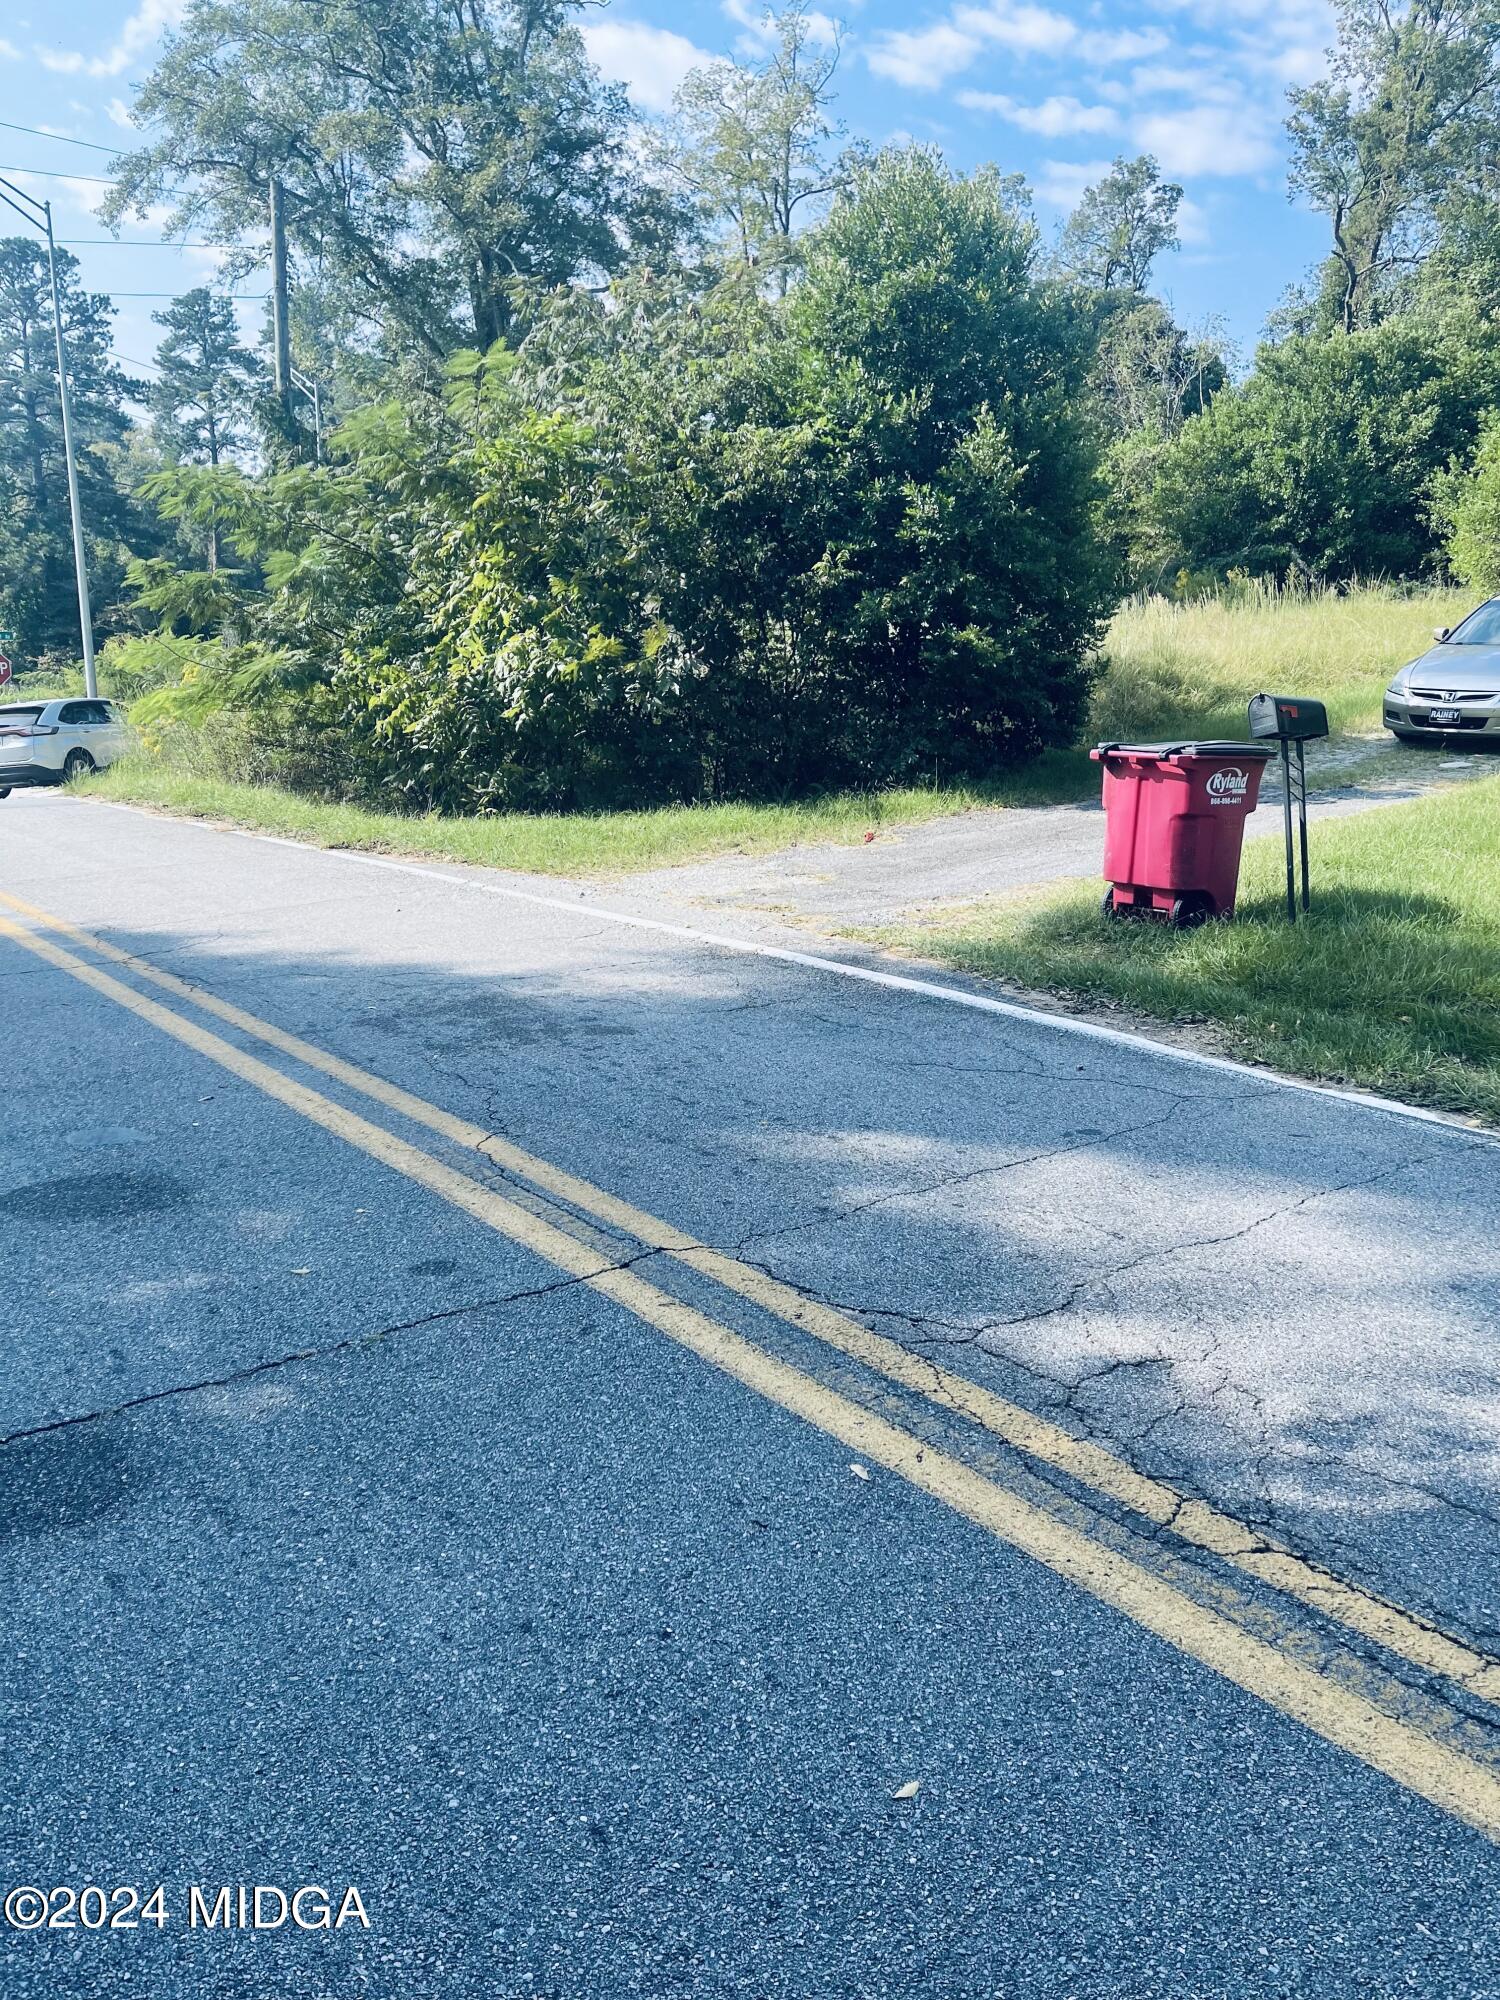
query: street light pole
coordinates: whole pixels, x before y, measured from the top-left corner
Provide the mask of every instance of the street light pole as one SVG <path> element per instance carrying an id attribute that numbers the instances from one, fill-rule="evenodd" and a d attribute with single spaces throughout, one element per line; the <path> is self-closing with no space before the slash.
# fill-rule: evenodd
<path id="1" fill-rule="evenodd" d="M 73 443 L 71 400 L 68 379 L 55 243 L 50 202 L 39 201 L 10 180 L 0 177 L 0 201 L 46 237 L 55 339 L 64 452 L 70 508 L 86 691 L 91 700 L 97 698 L 97 691 L 89 581 Z"/>
<path id="2" fill-rule="evenodd" d="M 71 400 L 67 372 L 60 297 L 50 201 L 41 205 L 45 219 L 54 321 L 64 451 L 71 518 L 86 693 L 90 699 L 98 698 L 88 570 L 72 436 Z"/>

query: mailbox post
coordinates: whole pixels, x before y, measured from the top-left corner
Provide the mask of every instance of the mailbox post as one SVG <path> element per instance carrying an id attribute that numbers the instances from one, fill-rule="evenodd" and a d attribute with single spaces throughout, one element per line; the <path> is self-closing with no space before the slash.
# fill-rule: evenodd
<path id="1" fill-rule="evenodd" d="M 1316 700 L 1259 693 L 1250 700 L 1248 716 L 1251 738 L 1279 740 L 1283 786 L 1283 811 L 1285 842 L 1287 907 L 1289 922 L 1296 923 L 1297 901 L 1293 822 L 1294 796 L 1297 809 L 1301 868 L 1301 904 L 1305 913 L 1310 907 L 1308 834 L 1304 742 L 1329 736 L 1325 704 Z M 1296 783 L 1294 789 L 1292 749 L 1294 743 Z"/>

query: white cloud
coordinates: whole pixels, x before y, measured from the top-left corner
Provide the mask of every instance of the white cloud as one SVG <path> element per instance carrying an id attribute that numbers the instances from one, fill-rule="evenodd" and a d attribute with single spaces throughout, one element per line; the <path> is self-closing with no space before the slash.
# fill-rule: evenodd
<path id="1" fill-rule="evenodd" d="M 1147 64 L 1135 69 L 1130 78 L 1131 86 L 1138 95 L 1179 94 L 1201 94 L 1204 77 L 1202 69 L 1166 64 Z"/>
<path id="2" fill-rule="evenodd" d="M 930 89 L 963 70 L 987 47 L 1003 47 L 1019 55 L 1057 55 L 1077 37 L 1077 25 L 1065 16 L 1025 0 L 994 0 L 987 6 L 959 5 L 946 18 L 920 30 L 892 30 L 880 35 L 866 54 L 870 69 L 908 87 Z"/>
<path id="3" fill-rule="evenodd" d="M 1000 48 L 1022 57 L 1055 58 L 1071 54 L 1096 67 L 1143 59 L 1169 47 L 1168 37 L 1158 28 L 1083 31 L 1070 16 L 1029 0 L 990 0 L 983 6 L 968 0 L 921 30 L 889 30 L 878 37 L 866 55 L 871 69 L 909 87 L 931 89 L 968 67 L 985 49 Z M 723 0 L 734 19 L 750 0 Z"/>
<path id="4" fill-rule="evenodd" d="M 1153 154 L 1166 174 L 1234 176 L 1259 172 L 1277 158 L 1276 125 L 1263 108 L 1246 103 L 1237 105 L 1209 102 L 1144 117 L 1133 126 L 1134 141 L 1143 151 Z"/>
<path id="5" fill-rule="evenodd" d="M 180 23 L 188 0 L 140 0 L 140 4 L 124 23 L 114 44 L 104 56 L 88 57 L 76 51 L 54 51 L 39 47 L 34 51 L 43 66 L 55 72 L 103 77 L 121 74 L 154 47 L 163 34 Z"/>
<path id="6" fill-rule="evenodd" d="M 642 22 L 605 20 L 583 24 L 581 31 L 590 58 L 605 77 L 624 84 L 637 105 L 648 111 L 662 112 L 670 110 L 675 93 L 689 70 L 711 62 L 712 58 L 683 35 Z"/>
<path id="7" fill-rule="evenodd" d="M 1086 61 L 1101 65 L 1135 61 L 1160 53 L 1170 46 L 1168 38 L 1159 28 L 1127 30 L 1115 32 L 1091 31 L 1079 38 L 1078 49 Z"/>
<path id="8" fill-rule="evenodd" d="M 956 29 L 951 23 L 941 23 L 920 32 L 890 31 L 882 35 L 866 54 L 869 67 L 876 73 L 913 88 L 934 89 L 949 77 L 968 67 L 981 46 L 975 38 Z"/>
<path id="9" fill-rule="evenodd" d="M 1036 180 L 1036 194 L 1041 201 L 1055 207 L 1069 209 L 1075 207 L 1086 189 L 1105 177 L 1110 171 L 1113 163 L 1108 160 L 1095 160 L 1087 162 L 1069 162 L 1046 160 Z"/>
<path id="10" fill-rule="evenodd" d="M 1189 15 L 1220 34 L 1228 28 L 1232 60 L 1249 73 L 1256 74 L 1282 86 L 1313 81 L 1327 72 L 1327 51 L 1335 39 L 1337 23 L 1332 0 L 1154 0 L 1160 10 Z"/>
<path id="11" fill-rule="evenodd" d="M 1087 105 L 1070 96 L 1053 96 L 1036 105 L 1020 103 L 1006 95 L 969 90 L 958 93 L 958 102 L 967 109 L 994 114 L 1022 129 L 1050 138 L 1089 133 L 1096 134 L 1116 131 L 1119 127 L 1119 116 L 1110 106 L 1101 104 Z"/>
<path id="12" fill-rule="evenodd" d="M 107 114 L 111 121 L 123 129 L 135 131 L 129 108 L 120 97 L 116 96 L 107 101 Z"/>
<path id="13" fill-rule="evenodd" d="M 1018 53 L 1057 54 L 1073 41 L 1078 31 L 1075 23 L 1067 17 L 1040 6 L 1029 4 L 1012 4 L 1010 0 L 993 0 L 993 4 L 983 8 L 964 6 L 958 8 L 954 18 L 959 28 L 983 41 L 1008 48 Z"/>
<path id="14" fill-rule="evenodd" d="M 20 51 L 15 45 L 4 38 L 0 38 L 0 60 L 20 60 Z"/>
<path id="15" fill-rule="evenodd" d="M 1323 77 L 1329 69 L 1329 52 L 1327 44 L 1322 42 L 1290 42 L 1269 53 L 1267 59 L 1270 70 L 1278 80 L 1289 87 L 1311 83 Z"/>

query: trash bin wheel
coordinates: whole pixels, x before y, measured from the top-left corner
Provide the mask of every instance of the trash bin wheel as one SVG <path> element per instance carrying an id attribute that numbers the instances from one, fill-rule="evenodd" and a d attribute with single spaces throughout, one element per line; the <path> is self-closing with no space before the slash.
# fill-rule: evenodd
<path id="1" fill-rule="evenodd" d="M 1204 892 L 1189 892 L 1175 898 L 1171 908 L 1170 921 L 1173 928 L 1183 930 L 1201 927 L 1215 914 L 1211 899 Z"/>

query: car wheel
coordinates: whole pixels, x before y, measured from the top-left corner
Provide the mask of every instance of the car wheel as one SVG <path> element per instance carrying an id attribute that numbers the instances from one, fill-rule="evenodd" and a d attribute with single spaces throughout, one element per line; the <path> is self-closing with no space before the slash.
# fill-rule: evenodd
<path id="1" fill-rule="evenodd" d="M 86 750 L 74 748 L 66 757 L 63 768 L 64 781 L 71 781 L 94 772 L 97 767 L 93 758 Z"/>

